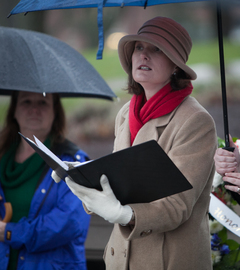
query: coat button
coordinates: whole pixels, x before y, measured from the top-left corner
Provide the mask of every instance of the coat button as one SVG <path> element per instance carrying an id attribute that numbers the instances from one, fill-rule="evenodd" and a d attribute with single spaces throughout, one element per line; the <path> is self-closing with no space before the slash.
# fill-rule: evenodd
<path id="1" fill-rule="evenodd" d="M 140 236 L 142 237 L 150 235 L 152 232 L 152 231 L 150 228 L 149 230 L 141 232 Z"/>
<path id="2" fill-rule="evenodd" d="M 26 259 L 22 256 L 20 256 L 20 259 L 22 260 Z"/>
<path id="3" fill-rule="evenodd" d="M 111 255 L 114 256 L 114 248 L 111 247 Z"/>
<path id="4" fill-rule="evenodd" d="M 80 160 L 81 158 L 81 156 L 77 154 L 76 157 L 77 160 Z"/>
<path id="5" fill-rule="evenodd" d="M 43 194 L 47 192 L 46 191 L 45 189 L 41 189 L 41 191 Z"/>

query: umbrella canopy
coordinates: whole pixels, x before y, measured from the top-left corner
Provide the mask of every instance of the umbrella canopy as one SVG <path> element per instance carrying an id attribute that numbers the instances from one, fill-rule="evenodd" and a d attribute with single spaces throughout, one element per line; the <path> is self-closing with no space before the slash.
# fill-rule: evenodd
<path id="1" fill-rule="evenodd" d="M 224 60 L 223 45 L 222 28 L 221 9 L 221 3 L 228 4 L 235 2 L 239 2 L 239 0 L 173 0 L 143 0 L 145 1 L 137 0 L 72 0 L 40 0 L 42 1 L 34 0 L 21 0 L 18 4 L 11 12 L 9 16 L 13 14 L 24 13 L 35 11 L 46 10 L 58 9 L 81 8 L 89 8 L 93 7 L 98 8 L 98 14 L 99 42 L 99 49 L 97 55 L 97 59 L 102 59 L 103 44 L 104 46 L 103 35 L 103 7 L 108 7 L 141 6 L 145 7 L 163 4 L 177 3 L 190 2 L 198 2 L 202 1 L 209 2 L 216 2 L 217 23 L 218 25 L 219 47 L 220 66 L 221 78 L 222 94 L 223 112 L 224 128 L 226 148 L 227 150 L 231 151 L 234 149 L 230 147 L 229 136 L 228 122 L 227 103 L 226 91 L 225 72 Z"/>
<path id="2" fill-rule="evenodd" d="M 116 96 L 101 76 L 87 60 L 77 51 L 65 43 L 55 38 L 48 35 L 33 31 L 4 27 L 0 27 L 0 57 L 1 61 L 0 70 L 0 95 L 10 95 L 13 90 L 25 91 L 41 93 L 58 93 L 63 97 L 92 97 L 112 100 Z"/>

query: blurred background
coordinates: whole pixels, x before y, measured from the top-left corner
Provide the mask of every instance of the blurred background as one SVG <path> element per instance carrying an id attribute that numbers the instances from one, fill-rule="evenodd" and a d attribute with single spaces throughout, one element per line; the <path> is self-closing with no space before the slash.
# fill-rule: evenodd
<path id="1" fill-rule="evenodd" d="M 125 90 L 127 77 L 122 69 L 118 59 L 117 46 L 119 39 L 126 34 L 135 34 L 141 25 L 147 20 L 155 16 L 164 16 L 173 18 L 185 27 L 192 38 L 193 48 L 188 63 L 195 71 L 199 77 L 193 82 L 194 90 L 193 95 L 209 112 L 215 120 L 219 138 L 224 138 L 219 58 L 217 31 L 217 23 L 215 1 L 205 2 L 193 2 L 177 4 L 168 4 L 144 8 L 138 7 L 104 8 L 103 13 L 104 35 L 105 44 L 102 60 L 96 60 L 98 43 L 97 9 L 93 8 L 44 11 L 25 14 L 12 15 L 10 19 L 6 17 L 19 1 L 15 0 L 2 0 L 0 11 L 0 25 L 33 30 L 49 34 L 67 43 L 81 53 L 95 68 L 102 76 L 118 97 L 114 102 L 91 98 L 62 98 L 67 116 L 67 137 L 88 153 L 92 160 L 112 152 L 114 137 L 114 122 L 117 112 L 131 97 Z M 240 125 L 239 121 L 240 109 L 240 4 L 230 4 L 223 7 L 222 15 L 223 23 L 224 46 L 229 122 L 229 132 L 236 137 L 240 137 Z M 104 222 L 93 219 L 91 231 L 87 244 L 88 258 L 93 259 L 100 258 L 111 228 L 103 229 L 100 234 L 98 230 L 93 228 L 94 222 L 99 226 L 107 226 Z M 0 129 L 8 104 L 8 97 L 0 96 Z M 102 239 L 94 236 L 102 234 Z M 96 269 L 103 269 L 99 265 Z M 89 253 L 94 241 L 94 246 Z"/>
<path id="2" fill-rule="evenodd" d="M 81 53 L 95 68 L 99 72 L 119 98 L 112 102 L 98 99 L 64 98 L 63 102 L 66 110 L 68 121 L 67 137 L 89 153 L 92 158 L 96 158 L 111 152 L 114 138 L 114 120 L 117 112 L 122 105 L 132 97 L 124 91 L 127 77 L 122 69 L 118 59 L 117 46 L 119 39 L 126 34 L 135 34 L 141 25 L 147 20 L 155 16 L 163 16 L 170 17 L 176 20 L 186 28 L 193 40 L 193 48 L 188 63 L 195 71 L 199 77 L 193 82 L 194 90 L 193 94 L 199 101 L 212 115 L 215 119 L 219 136 L 223 138 L 223 120 L 221 104 L 221 88 L 217 31 L 217 22 L 215 1 L 168 4 L 144 8 L 140 7 L 108 8 L 103 8 L 103 18 L 105 46 L 102 60 L 96 60 L 98 43 L 97 8 L 55 10 L 34 12 L 26 14 L 13 15 L 7 19 L 7 16 L 19 1 L 15 0 L 9 1 L 4 0 L 1 4 L 0 15 L 0 25 L 33 30 L 49 34 L 67 43 Z M 225 64 L 229 121 L 229 131 L 233 136 L 240 137 L 240 126 L 237 119 L 240 114 L 238 103 L 240 94 L 239 88 L 240 82 L 240 4 L 224 5 L 222 11 L 224 42 Z M 1 96 L 0 127 L 4 116 L 7 98 Z"/>

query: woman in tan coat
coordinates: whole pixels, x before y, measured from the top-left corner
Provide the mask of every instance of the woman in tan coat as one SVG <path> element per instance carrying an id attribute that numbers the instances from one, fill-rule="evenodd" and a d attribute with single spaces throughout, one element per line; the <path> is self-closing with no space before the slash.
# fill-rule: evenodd
<path id="1" fill-rule="evenodd" d="M 191 80 L 196 79 L 196 74 L 186 64 L 192 45 L 190 37 L 185 29 L 179 24 L 171 19 L 162 17 L 157 17 L 148 21 L 139 29 L 138 34 L 123 37 L 119 43 L 119 57 L 122 65 L 129 77 L 128 89 L 133 95 L 130 101 L 119 112 L 116 119 L 114 151 L 116 151 L 151 140 L 156 140 L 192 185 L 193 189 L 149 203 L 121 205 L 113 193 L 105 175 L 101 177 L 102 192 L 75 184 L 70 178 L 65 179 L 69 187 L 83 202 L 87 211 L 96 213 L 115 225 L 104 255 L 107 270 L 212 270 L 211 261 L 210 238 L 208 223 L 208 209 L 214 169 L 213 157 L 217 146 L 215 127 L 213 120 L 207 112 L 194 98 L 189 96 L 192 91 Z M 58 180 L 57 176 L 53 173 L 53 178 Z"/>

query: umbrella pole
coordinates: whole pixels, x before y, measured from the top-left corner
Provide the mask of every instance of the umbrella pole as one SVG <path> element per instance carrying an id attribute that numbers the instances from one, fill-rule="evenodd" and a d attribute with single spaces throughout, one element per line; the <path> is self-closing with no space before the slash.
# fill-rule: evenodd
<path id="1" fill-rule="evenodd" d="M 217 16 L 218 36 L 219 51 L 220 63 L 221 82 L 222 94 L 222 99 L 223 115 L 224 127 L 225 141 L 225 145 L 224 149 L 228 150 L 229 151 L 234 151 L 234 147 L 230 147 L 229 137 L 228 118 L 227 102 L 226 89 L 225 70 L 224 58 L 223 41 L 222 25 L 221 6 L 221 0 L 216 0 L 217 6 Z"/>

